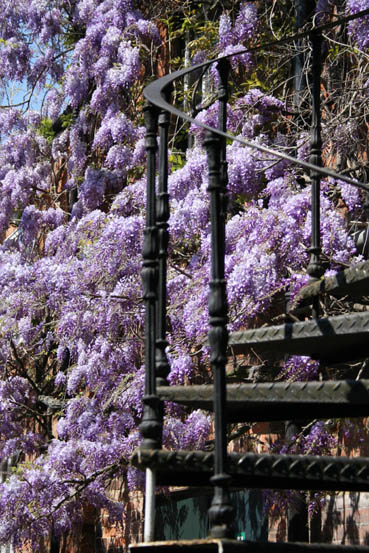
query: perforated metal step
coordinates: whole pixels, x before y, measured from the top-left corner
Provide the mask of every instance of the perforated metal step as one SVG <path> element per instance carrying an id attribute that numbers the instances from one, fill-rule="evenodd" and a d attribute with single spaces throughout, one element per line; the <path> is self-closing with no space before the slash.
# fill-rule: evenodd
<path id="1" fill-rule="evenodd" d="M 339 491 L 369 491 L 369 458 L 358 458 L 298 455 L 257 454 L 253 453 L 229 453 L 228 458 L 228 472 L 233 478 L 236 486 L 250 488 L 258 488 Z M 131 460 L 132 464 L 140 469 L 151 468 L 156 470 L 158 485 L 193 486 L 210 486 L 210 479 L 213 474 L 214 456 L 213 452 L 192 451 L 142 450 L 138 449 L 134 453 Z"/>
<path id="2" fill-rule="evenodd" d="M 342 297 L 347 296 L 352 299 L 356 300 L 364 296 L 369 296 L 369 260 L 355 266 L 341 271 L 334 275 L 306 285 L 302 288 L 291 306 L 292 310 L 298 306 L 307 303 L 317 296 L 323 293 L 327 293 L 337 297 Z"/>
<path id="3" fill-rule="evenodd" d="M 356 381 L 352 380 L 343 381 L 301 382 L 289 383 L 285 382 L 249 384 L 240 383 L 227 385 L 227 421 L 232 422 L 276 421 L 300 418 L 302 412 L 308 412 L 310 418 L 355 417 L 369 415 L 369 380 Z M 175 402 L 196 409 L 213 410 L 213 385 L 194 385 L 192 386 L 181 386 L 159 387 L 157 391 L 159 397 L 163 400 Z"/>
<path id="4" fill-rule="evenodd" d="M 369 313 L 352 313 L 346 315 L 292 323 L 237 332 L 230 335 L 229 340 L 230 350 L 237 354 L 248 353 L 252 350 L 259 352 L 274 350 L 283 353 L 302 355 L 328 362 L 343 362 L 369 356 Z"/>
<path id="5" fill-rule="evenodd" d="M 317 543 L 311 544 L 295 542 L 280 543 L 276 542 L 258 542 L 242 541 L 227 539 L 205 539 L 203 540 L 189 540 L 167 541 L 148 542 L 129 546 L 129 552 L 134 553 L 190 553 L 194 552 L 203 553 L 309 553 L 369 553 L 369 546 L 321 544 Z"/>

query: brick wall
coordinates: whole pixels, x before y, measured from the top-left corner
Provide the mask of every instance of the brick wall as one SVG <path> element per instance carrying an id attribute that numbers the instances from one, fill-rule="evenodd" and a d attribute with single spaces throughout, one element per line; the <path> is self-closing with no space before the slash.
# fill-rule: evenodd
<path id="1" fill-rule="evenodd" d="M 369 545 L 369 493 L 351 492 L 340 492 L 335 494 L 327 494 L 325 504 L 321 511 L 310 519 L 309 524 L 309 534 L 311 542 L 316 542 L 351 545 Z M 270 541 L 286 541 L 287 537 L 287 521 L 285 517 L 281 517 L 276 520 L 269 520 L 269 526 L 268 533 Z"/>
<path id="2" fill-rule="evenodd" d="M 127 513 L 121 526 L 109 524 L 107 513 L 98 514 L 93 508 L 85 509 L 83 527 L 75 535 L 64 538 L 60 544 L 59 553 L 126 553 L 130 543 L 142 542 L 143 532 L 143 494 L 137 492 L 123 497 L 127 505 Z M 311 542 L 319 542 L 341 544 L 369 545 L 369 493 L 345 492 L 327 495 L 326 503 L 321 512 L 309 521 L 309 534 Z M 287 541 L 287 522 L 285 516 L 280 518 L 268 521 L 268 540 L 273 541 Z"/>

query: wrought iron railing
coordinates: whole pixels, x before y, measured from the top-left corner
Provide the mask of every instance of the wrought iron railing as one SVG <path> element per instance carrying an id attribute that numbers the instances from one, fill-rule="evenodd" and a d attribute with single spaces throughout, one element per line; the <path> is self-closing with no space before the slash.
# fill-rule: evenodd
<path id="1" fill-rule="evenodd" d="M 135 462 L 139 466 L 165 472 L 166 465 L 169 472 L 173 469 L 173 478 L 166 478 L 166 483 L 176 484 L 176 476 L 186 471 L 195 473 L 192 481 L 199 485 L 200 481 L 209 482 L 202 474 L 213 472 L 210 481 L 215 489 L 213 501 L 209 511 L 212 538 L 226 538 L 231 536 L 231 523 L 233 511 L 228 492 L 230 477 L 228 473 L 229 462 L 233 467 L 233 471 L 245 485 L 256 484 L 264 486 L 319 489 L 319 482 L 324 482 L 328 489 L 369 489 L 368 460 L 334 461 L 329 458 L 307 457 L 303 460 L 294 456 L 270 456 L 267 461 L 260 456 L 250 454 L 227 457 L 227 421 L 225 372 L 228 343 L 226 286 L 224 275 L 225 229 L 227 199 L 227 174 L 226 141 L 231 140 L 267 154 L 276 159 L 284 159 L 310 172 L 312 201 L 312 227 L 308 273 L 312 281 L 320 279 L 324 272 L 321 256 L 320 219 L 320 181 L 322 177 L 331 177 L 369 192 L 368 185 L 322 166 L 320 106 L 321 52 L 322 32 L 341 23 L 369 14 L 369 9 L 353 15 L 318 26 L 312 26 L 299 34 L 243 51 L 238 54 L 271 48 L 278 44 L 284 44 L 309 37 L 312 45 L 312 103 L 311 144 L 309 161 L 298 159 L 284 152 L 227 133 L 227 112 L 229 55 L 177 71 L 151 83 L 144 92 L 147 103 L 144 109 L 146 130 L 147 170 L 147 210 L 144 237 L 142 274 L 146 309 L 145 327 L 146 374 L 143 417 L 140 428 L 143 439 L 140 451 L 135 454 Z M 166 351 L 166 272 L 168 249 L 169 198 L 167 185 L 168 177 L 168 133 L 171 114 L 206 130 L 204 145 L 207 151 L 210 203 L 211 237 L 211 270 L 209 312 L 209 331 L 210 361 L 214 379 L 213 407 L 214 411 L 215 454 L 183 453 L 168 455 L 160 452 L 163 419 L 162 402 L 157 393 L 157 387 L 166 386 L 169 367 Z M 197 120 L 170 103 L 171 91 L 177 80 L 191 73 L 207 70 L 212 65 L 216 65 L 219 77 L 218 99 L 219 103 L 218 129 L 213 128 Z M 367 385 L 362 403 L 356 398 L 356 413 L 367 413 Z M 319 318 L 319 303 L 316 293 L 313 299 L 313 318 Z M 156 161 L 159 149 L 159 183 L 156 194 Z M 321 412 L 325 413 L 324 402 L 322 398 L 320 405 Z M 309 392 L 318 397 L 319 387 Z M 160 138 L 159 147 L 157 143 L 158 127 Z"/>

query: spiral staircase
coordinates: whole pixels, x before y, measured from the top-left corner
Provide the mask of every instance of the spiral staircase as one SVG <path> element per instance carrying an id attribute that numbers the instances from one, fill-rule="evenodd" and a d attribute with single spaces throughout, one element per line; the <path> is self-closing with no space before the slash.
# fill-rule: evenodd
<path id="1" fill-rule="evenodd" d="M 168 542 L 148 541 L 130 547 L 131 553 L 163 553 L 167 551 L 248 551 L 255 553 L 322 551 L 369 551 L 369 547 L 298 543 L 257 543 L 236 541 L 232 533 L 232 520 L 234 516 L 229 490 L 233 486 L 249 488 L 337 491 L 369 491 L 369 458 L 279 454 L 228 453 L 226 425 L 231 422 L 292 420 L 301 418 L 301 413 L 308 413 L 309 419 L 324 419 L 344 417 L 366 417 L 369 413 L 369 380 L 328 380 L 312 382 L 275 382 L 226 384 L 225 368 L 230 355 L 271 352 L 309 356 L 326 364 L 339 363 L 369 357 L 369 312 L 352 312 L 338 316 L 320 317 L 319 302 L 322 295 L 358 299 L 369 294 L 369 261 L 325 278 L 321 256 L 319 206 L 321 176 L 332 176 L 369 192 L 369 186 L 321 167 L 320 106 L 321 53 L 322 33 L 332 22 L 300 33 L 300 37 L 309 37 L 312 45 L 312 100 L 311 149 L 309 162 L 298 160 L 287 154 L 226 134 L 229 62 L 227 58 L 209 61 L 191 68 L 178 71 L 153 82 L 144 91 L 147 102 L 145 110 L 147 161 L 147 211 L 144 237 L 142 274 L 146 309 L 146 327 L 145 344 L 146 377 L 143 418 L 140 428 L 143 439 L 141 447 L 133 453 L 132 464 L 155 475 L 155 484 L 162 486 L 179 486 L 214 487 L 214 496 L 209 510 L 210 534 L 208 539 Z M 312 235 L 308 272 L 310 280 L 289 308 L 290 320 L 281 325 L 265 327 L 228 334 L 227 319 L 226 283 L 224 277 L 225 233 L 227 179 L 226 140 L 234 140 L 304 168 L 310 173 L 312 200 Z M 166 277 L 169 207 L 167 187 L 168 169 L 168 134 L 170 113 L 190 122 L 194 119 L 170 104 L 170 92 L 175 81 L 193 71 L 205 71 L 211 64 L 216 64 L 219 76 L 219 121 L 217 130 L 199 123 L 207 132 L 205 142 L 208 158 L 212 257 L 209 308 L 209 333 L 210 361 L 213 377 L 213 385 L 168 386 L 166 378 L 170 370 L 166 354 Z M 167 451 L 161 445 L 163 400 L 214 412 L 215 451 Z M 159 183 L 156 191 L 157 128 L 159 128 Z M 310 306 L 311 317 L 300 321 L 297 313 Z M 369 13 L 368 9 L 350 18 Z"/>

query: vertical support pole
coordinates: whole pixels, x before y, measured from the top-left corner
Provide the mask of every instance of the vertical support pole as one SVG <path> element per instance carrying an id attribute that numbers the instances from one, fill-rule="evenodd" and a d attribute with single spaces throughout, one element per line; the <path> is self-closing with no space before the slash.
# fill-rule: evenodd
<path id="1" fill-rule="evenodd" d="M 157 448 L 161 446 L 162 424 L 160 414 L 160 399 L 156 396 L 155 365 L 156 319 L 158 247 L 156 220 L 156 201 L 155 184 L 157 141 L 156 137 L 158 113 L 156 108 L 148 103 L 144 108 L 144 112 L 146 131 L 146 145 L 147 159 L 146 226 L 144 231 L 142 276 L 143 288 L 143 296 L 145 304 L 145 394 L 143 399 L 144 407 L 143 419 L 139 427 L 143 439 L 142 448 Z"/>
<path id="2" fill-rule="evenodd" d="M 321 155 L 322 142 L 321 137 L 321 120 L 320 97 L 321 61 L 321 50 L 322 38 L 320 32 L 312 32 L 311 36 L 312 48 L 312 123 L 310 145 L 310 157 L 309 162 L 317 166 L 321 166 L 322 162 Z M 320 213 L 320 183 L 321 177 L 319 171 L 311 171 L 310 175 L 311 179 L 311 200 L 312 226 L 311 245 L 308 251 L 310 255 L 310 259 L 307 271 L 312 280 L 318 280 L 324 273 L 324 268 L 321 261 Z M 318 319 L 319 313 L 319 301 L 318 297 L 313 305 L 313 316 Z"/>
<path id="3" fill-rule="evenodd" d="M 218 129 L 225 133 L 227 129 L 227 113 L 228 91 L 228 79 L 230 67 L 228 59 L 223 59 L 218 62 L 217 67 L 220 80 L 218 92 L 219 109 L 218 112 Z M 223 225 L 225 226 L 227 200 L 226 191 L 228 183 L 227 165 L 226 156 L 226 140 L 224 137 L 220 137 L 220 161 L 221 179 L 222 187 L 225 189 L 222 200 L 222 216 L 224 221 Z"/>
<path id="4" fill-rule="evenodd" d="M 307 86 L 306 77 L 306 71 L 305 66 L 306 60 L 306 56 L 303 50 L 304 44 L 304 39 L 299 39 L 295 44 L 297 49 L 297 53 L 294 59 L 294 105 L 296 110 L 301 110 Z M 295 30 L 297 34 L 311 18 L 315 5 L 315 0 L 295 0 Z"/>
<path id="5" fill-rule="evenodd" d="M 156 200 L 155 185 L 157 141 L 157 124 L 158 116 L 157 109 L 149 103 L 144 106 L 144 114 L 146 130 L 147 176 L 146 205 L 146 223 L 144 232 L 142 277 L 143 289 L 143 296 L 145 303 L 145 393 L 143 398 L 144 408 L 143 417 L 139 429 L 143 438 L 141 447 L 146 449 L 161 448 L 162 427 L 161 402 L 156 395 L 155 368 L 156 316 L 158 259 L 158 242 L 156 222 Z M 155 502 L 155 487 L 156 477 L 155 472 L 150 469 L 146 469 L 145 508 L 144 542 L 154 540 Z"/>
<path id="6" fill-rule="evenodd" d="M 306 493 L 303 492 L 295 491 L 293 496 L 289 503 L 287 512 L 288 530 L 287 540 L 293 542 L 309 542 L 308 515 L 308 509 L 306 499 Z M 285 426 L 285 437 L 289 443 L 292 439 L 292 438 L 300 433 L 302 428 L 302 421 L 286 421 Z"/>
<path id="7" fill-rule="evenodd" d="M 157 201 L 157 215 L 156 220 L 158 235 L 158 250 L 159 272 L 158 290 L 157 321 L 156 358 L 156 384 L 159 386 L 168 384 L 167 379 L 170 370 L 166 352 L 167 343 L 166 338 L 166 312 L 167 292 L 166 288 L 167 282 L 167 267 L 168 245 L 169 237 L 168 230 L 169 208 L 168 181 L 168 132 L 170 120 L 170 114 L 166 111 L 162 111 L 159 116 L 159 134 L 160 138 L 159 147 L 159 181 Z"/>
<path id="8" fill-rule="evenodd" d="M 294 93 L 293 100 L 296 113 L 296 123 L 304 128 L 309 118 L 304 116 L 304 112 L 307 108 L 306 94 L 307 84 L 307 57 L 304 49 L 305 39 L 298 39 L 295 44 L 297 51 L 294 61 Z M 289 502 L 287 510 L 287 537 L 288 541 L 295 541 L 308 542 L 308 513 L 306 501 L 306 495 L 302 492 L 296 491 L 293 500 Z M 298 33 L 307 23 L 311 22 L 312 15 L 314 12 L 315 0 L 295 0 L 295 29 Z M 302 430 L 302 425 L 301 421 L 285 421 L 285 437 L 288 442 Z M 285 295 L 288 306 L 290 295 L 288 290 Z"/>
<path id="9" fill-rule="evenodd" d="M 156 474 L 154 470 L 150 469 L 146 469 L 145 488 L 145 505 L 144 528 L 144 543 L 155 541 L 155 524 L 156 502 L 155 492 L 156 486 Z"/>
<path id="10" fill-rule="evenodd" d="M 228 488 L 230 477 L 227 473 L 226 389 L 225 372 L 227 358 L 226 354 L 228 341 L 226 288 L 224 274 L 225 235 L 226 175 L 225 142 L 220 140 L 214 132 L 208 132 L 205 141 L 208 156 L 210 204 L 211 234 L 211 275 L 209 304 L 210 328 L 209 332 L 210 360 L 214 381 L 215 464 L 211 482 L 215 486 L 213 500 L 209 510 L 210 530 L 211 537 L 216 538 L 232 537 L 231 523 L 233 519 L 233 508 L 231 504 Z M 218 67 L 221 79 L 219 93 L 219 121 L 222 131 L 226 129 L 227 80 L 228 72 L 228 65 L 221 63 Z"/>
<path id="11" fill-rule="evenodd" d="M 297 49 L 297 53 L 294 59 L 294 100 L 293 102 L 296 109 L 300 108 L 302 97 L 301 91 L 305 91 L 306 87 L 304 68 L 304 56 L 301 50 L 301 38 L 295 45 Z M 296 0 L 295 5 L 295 31 L 298 32 L 305 23 L 306 19 L 305 6 L 305 0 Z"/>

